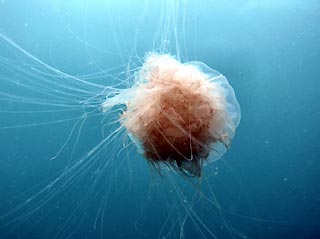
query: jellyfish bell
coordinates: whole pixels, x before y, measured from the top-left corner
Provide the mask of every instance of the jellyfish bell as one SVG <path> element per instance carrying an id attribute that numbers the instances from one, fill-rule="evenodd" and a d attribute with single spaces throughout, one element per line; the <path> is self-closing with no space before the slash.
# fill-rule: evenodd
<path id="1" fill-rule="evenodd" d="M 120 104 L 125 104 L 126 108 L 120 117 L 120 122 L 125 128 L 138 149 L 151 164 L 159 168 L 165 165 L 185 175 L 193 177 L 201 177 L 202 166 L 220 158 L 230 146 L 233 137 L 240 120 L 240 108 L 232 88 L 223 75 L 200 62 L 189 62 L 183 64 L 173 57 L 167 54 L 150 53 L 146 56 L 145 61 L 140 70 L 136 72 L 134 85 L 130 88 L 124 90 L 112 97 L 108 97 L 101 105 L 103 111 L 107 111 L 115 105 Z"/>

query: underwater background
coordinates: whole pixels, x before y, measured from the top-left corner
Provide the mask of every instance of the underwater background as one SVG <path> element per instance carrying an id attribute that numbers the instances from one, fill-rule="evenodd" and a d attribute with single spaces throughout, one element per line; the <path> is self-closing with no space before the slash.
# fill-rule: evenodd
<path id="1" fill-rule="evenodd" d="M 316 0 L 224 1 L 207 0 L 193 1 L 111 1 L 59 0 L 37 1 L 1 0 L 0 5 L 0 233 L 0 238 L 232 238 L 320 238 L 320 100 L 320 2 Z M 202 184 L 195 189 L 190 182 L 174 172 L 164 172 L 162 176 L 152 169 L 137 151 L 124 134 L 106 141 L 103 153 L 94 158 L 94 163 L 76 164 L 104 138 L 120 126 L 118 122 L 105 126 L 104 122 L 117 121 L 117 114 L 105 115 L 95 112 L 96 116 L 90 117 L 90 112 L 80 108 L 80 99 L 64 103 L 75 106 L 75 110 L 64 111 L 62 107 L 47 104 L 56 99 L 54 95 L 48 96 L 32 89 L 44 89 L 49 92 L 45 81 L 39 86 L 34 79 L 45 79 L 63 86 L 64 80 L 60 72 L 94 83 L 122 88 L 127 87 L 126 78 L 140 66 L 145 54 L 150 51 L 157 51 L 164 48 L 173 55 L 179 53 L 182 62 L 194 60 L 200 61 L 224 74 L 234 89 L 241 108 L 241 121 L 230 150 L 219 160 L 205 167 Z M 73 83 L 67 76 L 65 91 L 71 94 L 70 87 L 85 89 L 87 84 Z M 35 58 L 59 70 L 55 71 L 35 62 Z M 56 159 L 51 161 L 64 143 L 68 142 Z M 35 98 L 40 99 L 34 104 L 22 101 Z M 82 114 L 89 114 L 83 122 Z"/>

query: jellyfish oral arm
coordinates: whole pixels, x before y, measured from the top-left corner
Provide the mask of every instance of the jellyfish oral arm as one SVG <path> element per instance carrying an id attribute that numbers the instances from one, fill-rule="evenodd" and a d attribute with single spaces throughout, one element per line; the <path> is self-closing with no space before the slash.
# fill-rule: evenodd
<path id="1" fill-rule="evenodd" d="M 115 95 L 117 96 L 110 97 L 106 97 L 106 99 L 101 105 L 101 110 L 102 112 L 106 112 L 108 111 L 116 105 L 123 103 L 121 101 L 121 97 L 120 99 L 119 95 Z"/>
<path id="2" fill-rule="evenodd" d="M 134 88 L 128 88 L 130 89 L 126 89 L 119 91 L 121 92 L 117 94 L 112 96 L 106 96 L 106 100 L 101 104 L 101 111 L 103 112 L 107 112 L 113 108 L 114 106 L 123 104 L 128 105 L 132 97 L 132 93 L 134 90 Z"/>

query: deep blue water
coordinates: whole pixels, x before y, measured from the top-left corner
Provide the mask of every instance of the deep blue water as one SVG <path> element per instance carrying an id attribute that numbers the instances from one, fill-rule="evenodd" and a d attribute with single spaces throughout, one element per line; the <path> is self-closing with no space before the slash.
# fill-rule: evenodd
<path id="1" fill-rule="evenodd" d="M 320 140 L 320 103 L 318 98 L 320 90 L 320 1 L 237 1 L 226 3 L 219 1 L 181 1 L 174 9 L 171 1 L 58 1 L 34 1 L 1 0 L 0 6 L 0 238 L 177 238 L 181 235 L 188 238 L 320 238 Z M 146 52 L 160 50 L 162 46 L 173 55 L 180 53 L 182 61 L 197 60 L 205 63 L 225 75 L 234 89 L 241 108 L 242 118 L 231 148 L 220 160 L 206 167 L 201 185 L 194 181 L 195 186 L 174 172 L 165 171 L 161 177 L 152 169 L 123 133 L 107 141 L 95 157 L 81 161 L 88 152 L 118 127 L 120 123 L 106 124 L 117 119 L 118 113 L 103 115 L 97 108 L 102 97 L 98 97 L 95 106 L 81 107 L 81 101 L 100 92 L 85 82 L 123 87 L 128 85 L 128 71 L 140 66 Z M 59 150 L 66 143 L 56 160 L 50 160 Z M 35 58 L 51 66 L 59 72 L 40 64 Z M 73 81 L 72 75 L 86 82 Z M 71 76 L 61 76 L 62 71 Z M 177 39 L 175 44 L 175 26 Z"/>

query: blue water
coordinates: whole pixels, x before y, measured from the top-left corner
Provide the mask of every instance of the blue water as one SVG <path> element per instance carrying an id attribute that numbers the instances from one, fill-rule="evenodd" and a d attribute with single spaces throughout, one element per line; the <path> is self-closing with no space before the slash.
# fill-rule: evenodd
<path id="1" fill-rule="evenodd" d="M 236 1 L 228 3 L 220 1 L 181 1 L 175 9 L 171 1 L 58 1 L 37 1 L 1 0 L 0 6 L 0 238 L 180 238 L 320 238 L 320 163 L 320 105 L 318 96 L 320 91 L 320 2 L 315 0 L 305 1 L 290 0 L 276 1 Z M 205 167 L 202 181 L 184 179 L 175 172 L 164 171 L 161 176 L 150 167 L 123 132 L 105 143 L 100 151 L 86 159 L 85 155 L 118 127 L 120 123 L 106 124 L 117 119 L 119 112 L 103 115 L 98 109 L 100 96 L 92 107 L 82 107 L 80 102 L 91 95 L 71 89 L 87 90 L 97 95 L 100 91 L 84 82 L 127 88 L 130 71 L 140 66 L 146 52 L 164 50 L 174 55 L 179 53 L 181 61 L 199 60 L 225 75 L 234 89 L 241 108 L 242 118 L 231 148 L 219 161 Z M 83 80 L 83 83 L 73 81 L 71 75 Z M 62 149 L 55 160 L 49 160 Z M 71 76 L 61 76 L 62 71 Z M 34 59 L 49 65 L 51 69 Z M 167 25 L 165 18 L 171 19 Z"/>

